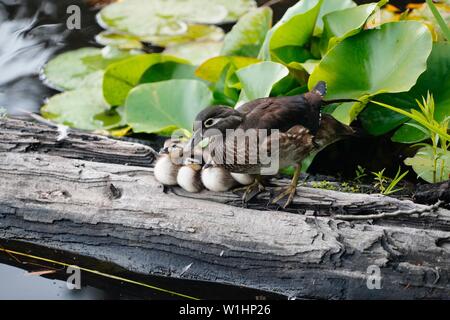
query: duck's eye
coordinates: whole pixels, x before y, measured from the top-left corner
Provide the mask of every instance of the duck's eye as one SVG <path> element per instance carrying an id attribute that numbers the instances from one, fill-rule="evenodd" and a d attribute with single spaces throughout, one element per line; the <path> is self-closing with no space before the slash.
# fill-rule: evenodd
<path id="1" fill-rule="evenodd" d="M 214 125 L 220 121 L 220 119 L 212 118 L 207 119 L 204 123 L 205 127 L 210 127 Z"/>

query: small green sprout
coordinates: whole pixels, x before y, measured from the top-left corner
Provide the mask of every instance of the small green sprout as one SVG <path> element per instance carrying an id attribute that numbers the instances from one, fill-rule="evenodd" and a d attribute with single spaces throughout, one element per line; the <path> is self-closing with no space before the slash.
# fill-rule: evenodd
<path id="1" fill-rule="evenodd" d="M 376 182 L 374 186 L 376 188 L 380 191 L 381 194 L 386 195 L 392 194 L 397 192 L 403 190 L 403 188 L 399 188 L 395 189 L 395 188 L 402 179 L 407 175 L 409 171 L 407 171 L 403 173 L 401 173 L 401 169 L 400 166 L 393 180 L 385 176 L 384 175 L 385 168 L 382 170 L 378 172 L 372 172 L 372 173 L 375 177 Z"/>

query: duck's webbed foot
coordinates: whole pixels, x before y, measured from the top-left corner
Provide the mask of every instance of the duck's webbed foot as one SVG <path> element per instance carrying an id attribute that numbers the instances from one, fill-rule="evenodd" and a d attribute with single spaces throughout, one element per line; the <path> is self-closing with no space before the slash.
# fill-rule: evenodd
<path id="1" fill-rule="evenodd" d="M 249 185 L 242 187 L 237 188 L 233 190 L 234 193 L 242 191 L 244 191 L 242 198 L 243 203 L 247 203 L 259 194 L 264 191 L 265 191 L 265 188 L 261 181 L 260 177 L 255 177 L 255 180 Z"/>
<path id="2" fill-rule="evenodd" d="M 271 204 L 279 204 L 281 207 L 286 208 L 291 204 L 296 194 L 296 185 L 294 185 L 290 184 L 289 186 L 276 189 L 280 191 L 279 192 L 278 195 L 274 198 L 272 199 Z"/>
<path id="3" fill-rule="evenodd" d="M 285 187 L 277 188 L 279 190 L 279 194 L 274 198 L 272 199 L 271 204 L 277 204 L 281 205 L 284 209 L 288 207 L 292 202 L 296 194 L 297 187 L 300 175 L 301 169 L 301 164 L 297 164 L 296 167 L 292 180 L 289 186 Z"/>

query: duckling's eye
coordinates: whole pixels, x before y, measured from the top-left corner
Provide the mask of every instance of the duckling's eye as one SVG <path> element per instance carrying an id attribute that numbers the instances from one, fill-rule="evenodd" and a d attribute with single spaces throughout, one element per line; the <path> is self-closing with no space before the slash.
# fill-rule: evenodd
<path id="1" fill-rule="evenodd" d="M 220 119 L 214 118 L 211 118 L 207 119 L 204 123 L 205 127 L 210 127 L 214 125 L 220 121 L 222 119 L 218 118 Z"/>

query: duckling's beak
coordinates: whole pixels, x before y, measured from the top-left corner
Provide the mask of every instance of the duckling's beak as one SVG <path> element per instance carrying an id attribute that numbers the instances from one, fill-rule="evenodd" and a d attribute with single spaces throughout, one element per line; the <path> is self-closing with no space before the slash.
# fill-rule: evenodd
<path id="1" fill-rule="evenodd" d="M 207 169 L 211 167 L 213 167 L 213 162 L 212 161 L 208 161 L 203 167 L 203 169 Z"/>
<path id="2" fill-rule="evenodd" d="M 165 148 L 162 148 L 159 152 L 160 155 L 167 154 L 169 154 L 169 148 L 167 147 L 163 147 Z"/>

